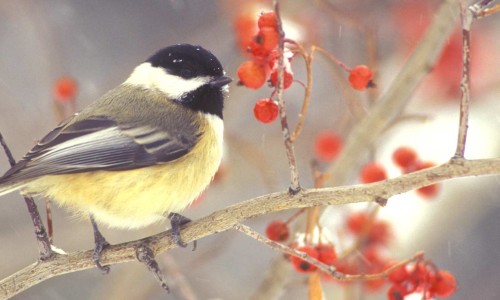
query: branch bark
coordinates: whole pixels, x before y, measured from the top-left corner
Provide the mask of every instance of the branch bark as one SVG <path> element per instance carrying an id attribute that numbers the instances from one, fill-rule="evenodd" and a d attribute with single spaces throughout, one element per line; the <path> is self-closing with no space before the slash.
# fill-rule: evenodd
<path id="1" fill-rule="evenodd" d="M 183 241 L 189 243 L 195 240 L 231 229 L 237 224 L 248 219 L 274 212 L 290 209 L 316 206 L 333 205 L 374 201 L 379 198 L 388 199 L 392 196 L 435 183 L 454 178 L 471 176 L 500 174 L 500 159 L 467 160 L 457 158 L 436 167 L 371 184 L 317 189 L 305 189 L 293 196 L 287 191 L 274 193 L 247 200 L 220 210 L 200 219 L 187 224 L 181 231 Z M 89 250 L 70 253 L 66 255 L 57 254 L 45 261 L 39 261 L 0 281 L 0 299 L 5 299 L 13 296 L 37 284 L 53 277 L 96 267 L 92 260 L 93 250 Z M 136 248 L 144 244 L 152 250 L 154 255 L 178 246 L 170 239 L 170 232 L 166 231 L 143 239 L 110 246 L 102 254 L 101 263 L 108 265 L 127 262 L 136 260 Z"/>

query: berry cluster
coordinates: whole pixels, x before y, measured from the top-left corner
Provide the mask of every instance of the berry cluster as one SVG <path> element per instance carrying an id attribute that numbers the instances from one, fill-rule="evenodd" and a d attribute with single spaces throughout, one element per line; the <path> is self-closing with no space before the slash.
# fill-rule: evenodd
<path id="1" fill-rule="evenodd" d="M 401 146 L 394 151 L 392 155 L 392 159 L 395 165 L 399 167 L 403 173 L 409 173 L 429 168 L 435 166 L 435 163 L 426 161 L 421 161 L 418 156 L 416 152 L 413 148 L 405 146 Z M 439 184 L 433 184 L 428 186 L 422 187 L 416 190 L 417 194 L 427 199 L 430 199 L 436 196 L 439 191 Z"/>
<path id="2" fill-rule="evenodd" d="M 264 85 L 268 78 L 271 86 L 276 86 L 278 81 L 278 74 L 277 61 L 279 56 L 277 51 L 279 40 L 279 34 L 277 30 L 277 21 L 275 13 L 271 11 L 262 13 L 258 19 L 257 24 L 259 30 L 256 35 L 251 38 L 247 43 L 246 53 L 250 55 L 250 60 L 245 62 L 239 66 L 237 73 L 241 84 L 252 89 L 257 89 Z M 293 74 L 291 70 L 290 63 L 291 56 L 285 61 L 284 84 L 284 89 L 288 88 L 293 83 Z"/>
<path id="3" fill-rule="evenodd" d="M 295 249 L 305 253 L 309 256 L 316 259 L 321 262 L 328 265 L 334 265 L 337 258 L 337 255 L 334 246 L 330 244 L 321 244 L 315 245 L 316 246 L 308 245 L 302 246 Z M 304 260 L 300 258 L 295 256 L 291 256 L 290 260 L 295 270 L 300 273 L 310 273 L 316 271 L 317 267 Z"/>
<path id="4" fill-rule="evenodd" d="M 360 181 L 363 183 L 371 183 L 384 180 L 387 179 L 387 173 L 385 167 L 378 163 L 374 162 L 369 162 L 363 166 L 360 173 Z"/>
<path id="5" fill-rule="evenodd" d="M 405 146 L 401 146 L 392 153 L 392 160 L 397 167 L 405 174 L 429 168 L 434 167 L 435 163 L 427 161 L 421 161 L 417 153 L 413 148 Z M 384 180 L 388 178 L 386 168 L 382 165 L 376 162 L 369 162 L 363 166 L 360 172 L 360 179 L 361 183 L 371 183 Z M 417 194 L 427 199 L 431 199 L 435 197 L 439 191 L 439 184 L 433 184 L 428 186 L 422 187 L 416 190 Z"/>
<path id="6" fill-rule="evenodd" d="M 427 260 L 423 260 L 401 266 L 392 271 L 388 276 L 388 280 L 391 282 L 391 286 L 388 291 L 388 300 L 397 300 L 404 299 L 405 296 L 415 293 L 422 293 L 422 299 L 432 299 L 435 297 L 445 298 L 451 296 L 458 288 L 456 280 L 453 274 L 445 270 L 440 270 L 433 264 Z"/>
<path id="7" fill-rule="evenodd" d="M 257 21 L 258 32 L 254 35 L 249 36 L 247 27 L 249 25 L 247 20 L 240 20 L 237 25 L 237 29 L 242 31 L 244 36 L 240 35 L 240 45 L 244 45 L 245 51 L 251 59 L 242 63 L 238 68 L 237 73 L 240 84 L 252 89 L 259 89 L 268 81 L 270 86 L 275 87 L 278 85 L 278 52 L 279 34 L 277 28 L 277 21 L 275 13 L 272 11 L 262 13 Z M 257 101 L 254 110 L 254 115 L 259 122 L 266 123 L 271 123 L 278 117 L 278 103 L 269 98 L 265 98 Z M 284 89 L 289 88 L 293 82 L 294 78 L 290 63 L 291 63 L 292 54 L 287 49 L 286 54 L 287 58 L 284 62 L 285 71 L 283 75 L 284 85 Z"/>
<path id="8" fill-rule="evenodd" d="M 337 258 L 337 255 L 334 246 L 331 244 L 321 242 L 316 245 L 308 245 L 298 246 L 298 242 L 296 240 L 290 244 L 290 247 L 298 251 L 306 253 L 309 256 L 316 259 L 321 262 L 328 265 L 333 265 Z M 290 236 L 289 221 L 274 220 L 266 227 L 266 236 L 271 240 L 278 242 L 286 242 Z M 289 259 L 296 271 L 300 273 L 310 273 L 316 271 L 317 267 L 298 257 L 290 256 Z"/>
<path id="9" fill-rule="evenodd" d="M 335 265 L 338 271 L 347 274 L 374 274 L 382 272 L 389 266 L 389 260 L 382 255 L 389 243 L 393 235 L 391 226 L 388 222 L 375 219 L 366 212 L 354 212 L 347 217 L 344 226 L 347 230 L 347 233 L 351 235 L 355 238 L 357 247 L 356 251 L 348 254 L 341 260 L 337 261 Z M 386 282 L 383 278 L 372 280 L 363 282 L 363 287 L 365 291 L 372 292 L 378 291 Z"/>

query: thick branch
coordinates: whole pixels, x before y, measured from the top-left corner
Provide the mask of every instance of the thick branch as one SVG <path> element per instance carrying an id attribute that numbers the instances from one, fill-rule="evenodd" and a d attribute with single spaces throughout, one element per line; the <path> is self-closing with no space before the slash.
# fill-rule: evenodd
<path id="1" fill-rule="evenodd" d="M 373 201 L 378 198 L 383 198 L 387 199 L 394 195 L 406 192 L 421 187 L 449 179 L 470 176 L 500 174 L 500 159 L 471 160 L 455 159 L 443 165 L 372 184 L 318 189 L 305 189 L 292 196 L 288 191 L 269 194 L 239 203 L 215 212 L 205 217 L 190 223 L 182 230 L 182 240 L 188 243 L 201 238 L 233 228 L 238 223 L 255 217 L 273 212 L 296 208 L 327 205 L 339 205 L 352 203 Z M 67 273 L 88 269 L 96 267 L 92 260 L 93 250 L 76 252 L 65 255 L 56 255 L 46 261 L 35 263 L 0 281 L 0 298 L 4 299 L 15 295 L 26 289 L 50 278 Z M 103 264 L 115 264 L 136 260 L 136 248 L 143 244 L 152 250 L 155 255 L 166 250 L 176 247 L 170 238 L 168 231 L 143 239 L 111 246 L 103 252 L 101 260 Z"/>

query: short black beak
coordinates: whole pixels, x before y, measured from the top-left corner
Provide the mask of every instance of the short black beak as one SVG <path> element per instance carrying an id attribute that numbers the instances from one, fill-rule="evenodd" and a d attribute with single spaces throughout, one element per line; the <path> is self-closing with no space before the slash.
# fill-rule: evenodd
<path id="1" fill-rule="evenodd" d="M 230 83 L 233 80 L 229 77 L 225 76 L 221 76 L 221 77 L 214 79 L 209 83 L 211 87 L 212 86 L 215 87 L 219 87 L 219 88 L 224 86 Z"/>

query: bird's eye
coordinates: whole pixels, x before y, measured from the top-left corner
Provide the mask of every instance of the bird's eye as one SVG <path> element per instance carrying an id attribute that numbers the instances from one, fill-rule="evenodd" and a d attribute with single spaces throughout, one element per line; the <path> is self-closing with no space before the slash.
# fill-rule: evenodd
<path id="1" fill-rule="evenodd" d="M 192 78 L 194 74 L 194 71 L 192 69 L 188 68 L 183 68 L 180 73 L 180 76 L 187 79 L 188 78 Z"/>

